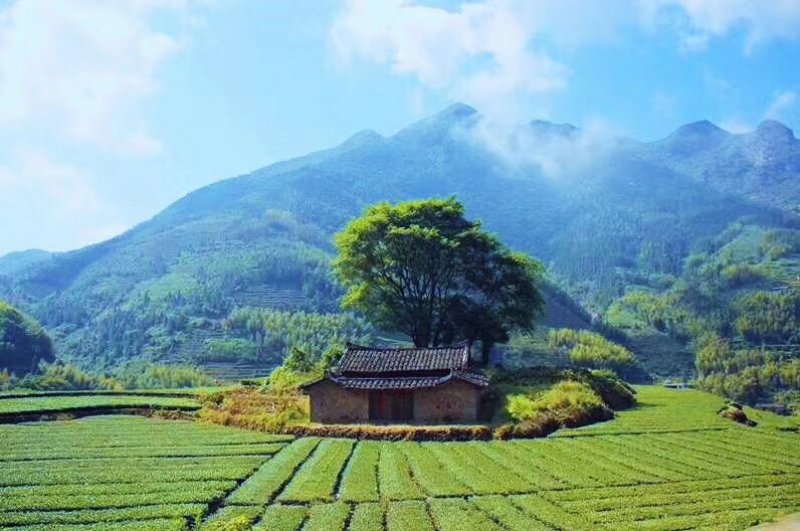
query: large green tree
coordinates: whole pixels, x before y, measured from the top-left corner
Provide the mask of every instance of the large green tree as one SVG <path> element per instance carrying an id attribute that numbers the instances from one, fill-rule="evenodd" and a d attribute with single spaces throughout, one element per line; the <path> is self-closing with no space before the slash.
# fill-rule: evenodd
<path id="1" fill-rule="evenodd" d="M 42 327 L 36 321 L 0 299 L 0 369 L 7 369 L 12 372 L 19 374 L 35 371 L 41 361 L 53 362 L 54 356 L 52 342 Z"/>
<path id="2" fill-rule="evenodd" d="M 481 341 L 484 364 L 488 361 L 489 351 L 494 343 L 507 341 L 512 330 L 530 328 L 543 309 L 544 303 L 538 284 L 542 275 L 542 265 L 523 254 L 512 252 L 495 237 L 482 229 L 479 223 L 465 218 L 464 207 L 454 198 L 406 202 L 395 205 L 383 203 L 369 207 L 362 216 L 352 221 L 335 238 L 339 254 L 334 263 L 334 272 L 347 290 L 342 302 L 344 307 L 361 311 L 377 326 L 406 333 L 417 346 L 434 346 L 465 340 L 471 344 Z"/>

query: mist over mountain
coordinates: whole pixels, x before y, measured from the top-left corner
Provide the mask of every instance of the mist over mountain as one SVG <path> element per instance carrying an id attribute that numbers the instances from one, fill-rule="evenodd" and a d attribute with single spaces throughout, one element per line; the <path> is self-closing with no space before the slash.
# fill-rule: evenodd
<path id="1" fill-rule="evenodd" d="M 36 316 L 54 336 L 59 357 L 108 365 L 136 357 L 159 359 L 192 358 L 192 350 L 219 336 L 237 335 L 223 324 L 236 308 L 255 307 L 287 312 L 337 312 L 338 288 L 330 278 L 328 264 L 333 252 L 331 235 L 371 203 L 455 195 L 466 206 L 468 217 L 479 219 L 508 245 L 544 261 L 554 281 L 588 309 L 600 312 L 644 277 L 681 275 L 686 257 L 736 222 L 759 227 L 795 229 L 800 211 L 800 142 L 779 122 L 765 122 L 749 134 L 730 134 L 708 122 L 689 123 L 661 141 L 645 143 L 537 120 L 519 127 L 498 142 L 488 142 L 482 116 L 468 105 L 456 104 L 387 138 L 373 131 L 358 132 L 337 147 L 273 165 L 193 191 L 148 221 L 111 240 L 67 253 L 0 257 L 0 296 Z M 550 292 L 551 318 L 586 324 L 587 313 L 554 288 Z"/>

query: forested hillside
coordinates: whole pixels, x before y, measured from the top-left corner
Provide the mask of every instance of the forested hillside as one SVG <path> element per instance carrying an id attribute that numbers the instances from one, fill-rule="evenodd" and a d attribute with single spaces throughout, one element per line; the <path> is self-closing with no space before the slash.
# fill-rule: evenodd
<path id="1" fill-rule="evenodd" d="M 648 158 L 682 174 L 706 184 L 722 192 L 740 195 L 760 204 L 782 208 L 796 213 L 800 212 L 800 144 L 790 129 L 775 120 L 766 120 L 759 125 L 755 131 L 744 134 L 730 134 L 706 121 L 686 125 L 664 140 L 649 145 L 646 150 Z"/>
<path id="2" fill-rule="evenodd" d="M 41 361 L 49 362 L 54 360 L 53 346 L 50 339 L 39 323 L 0 299 L 0 383 L 11 372 L 26 372 L 36 368 Z"/>
<path id="3" fill-rule="evenodd" d="M 671 297 L 693 278 L 698 263 L 716 274 L 714 289 L 736 299 L 724 308 L 741 306 L 728 276 L 751 275 L 759 267 L 770 274 L 749 283 L 748 290 L 785 286 L 794 271 L 792 251 L 782 258 L 732 270 L 720 253 L 730 226 L 795 239 L 798 225 L 800 145 L 790 131 L 771 121 L 748 135 L 731 135 L 707 123 L 687 125 L 663 141 L 650 143 L 611 138 L 587 162 L 556 175 L 536 163 L 516 164 L 498 156 L 476 139 L 481 117 L 472 107 L 455 105 L 388 138 L 365 130 L 335 148 L 280 163 L 194 191 L 150 220 L 114 239 L 69 253 L 34 256 L 23 266 L 0 268 L 0 295 L 37 317 L 52 334 L 60 357 L 85 364 L 114 365 L 131 358 L 182 360 L 230 359 L 232 351 L 263 364 L 279 358 L 295 345 L 315 349 L 333 338 L 355 338 L 374 333 L 356 316 L 338 316 L 338 289 L 330 276 L 331 236 L 368 205 L 380 202 L 455 195 L 465 205 L 468 217 L 479 219 L 512 248 L 529 253 L 547 264 L 554 285 L 547 289 L 550 325 L 576 327 L 589 326 L 588 310 L 604 316 L 610 303 L 630 307 L 630 297 Z M 534 147 L 558 145 L 569 154 L 583 150 L 582 133 L 573 127 L 534 122 L 525 129 Z M 686 349 L 690 337 L 645 319 L 639 324 Z M 677 368 L 666 364 L 661 372 L 682 372 L 686 363 Z M 577 306 L 554 286 L 567 291 L 584 306 Z M 244 314 L 260 317 L 242 326 Z"/>
<path id="4" fill-rule="evenodd" d="M 708 390 L 750 403 L 767 402 L 777 399 L 788 404 L 797 402 L 797 392 L 800 388 L 800 232 L 788 229 L 767 228 L 735 222 L 717 237 L 697 245 L 694 252 L 688 256 L 681 275 L 643 278 L 608 309 L 607 322 L 626 333 L 634 341 L 660 341 L 689 348 L 691 355 L 686 361 L 694 363 L 700 385 Z"/>

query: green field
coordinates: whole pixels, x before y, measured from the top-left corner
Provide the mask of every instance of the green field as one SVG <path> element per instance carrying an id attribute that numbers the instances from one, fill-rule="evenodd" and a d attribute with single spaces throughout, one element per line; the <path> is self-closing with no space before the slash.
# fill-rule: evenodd
<path id="1" fill-rule="evenodd" d="M 33 413 L 55 413 L 101 409 L 115 409 L 120 408 L 194 410 L 199 408 L 199 403 L 195 398 L 183 397 L 107 394 L 109 395 L 48 396 L 35 396 L 4 398 L 0 398 L 0 418 L 11 415 Z"/>
<path id="2" fill-rule="evenodd" d="M 226 389 L 226 386 L 207 386 L 205 387 L 187 387 L 165 388 L 113 390 L 97 389 L 74 390 L 47 391 L 28 389 L 16 389 L 5 391 L 0 391 L 0 400 L 16 398 L 33 397 L 39 396 L 43 397 L 64 396 L 91 396 L 95 395 L 108 396 L 151 396 L 180 397 L 196 397 L 201 394 L 219 391 Z"/>
<path id="3" fill-rule="evenodd" d="M 549 439 L 461 443 L 397 443 L 307 438 L 297 439 L 187 422 L 115 416 L 23 425 L 0 425 L 0 528 L 26 530 L 193 530 L 407 530 L 456 531 L 562 529 L 740 529 L 800 510 L 800 437 L 797 432 L 776 429 L 787 422 L 776 417 L 752 429 L 715 416 L 722 399 L 699 392 L 640 387 L 639 407 L 610 422 L 576 430 L 564 430 Z"/>

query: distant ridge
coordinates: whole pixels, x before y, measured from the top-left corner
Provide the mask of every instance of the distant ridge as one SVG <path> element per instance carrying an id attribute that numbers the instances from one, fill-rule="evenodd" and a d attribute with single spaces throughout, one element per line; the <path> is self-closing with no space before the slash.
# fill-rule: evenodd
<path id="1" fill-rule="evenodd" d="M 687 257 L 700 243 L 716 237 L 733 222 L 790 229 L 797 227 L 800 204 L 800 144 L 788 128 L 776 122 L 765 122 L 754 133 L 730 134 L 706 120 L 685 125 L 658 142 L 612 142 L 601 160 L 581 151 L 580 128 L 538 120 L 519 125 L 539 133 L 565 137 L 563 160 L 581 159 L 580 170 L 564 180 L 549 175 L 537 164 L 552 153 L 526 153 L 529 163 L 513 170 L 489 148 L 470 135 L 483 117 L 469 105 L 455 104 L 386 138 L 371 130 L 360 131 L 335 147 L 274 164 L 194 191 L 153 217 L 114 239 L 74 251 L 52 255 L 40 250 L 0 259 L 0 296 L 36 316 L 53 333 L 61 356 L 103 366 L 141 357 L 168 359 L 204 335 L 199 330 L 221 330 L 232 311 L 244 305 L 293 312 L 337 313 L 339 290 L 331 277 L 332 235 L 370 204 L 455 195 L 465 205 L 468 215 L 515 249 L 534 256 L 546 265 L 554 283 L 571 292 L 584 308 L 562 291 L 549 293 L 554 311 L 550 319 L 576 326 L 586 324 L 586 307 L 598 312 L 648 274 L 670 279 L 680 275 Z M 285 337 L 287 330 L 273 330 L 270 334 Z M 540 149 L 534 141 L 524 149 Z"/>
<path id="2" fill-rule="evenodd" d="M 755 135 L 772 141 L 789 142 L 796 140 L 793 130 L 780 122 L 773 120 L 765 120 L 760 123 L 755 131 Z"/>
<path id="3" fill-rule="evenodd" d="M 567 123 L 558 124 L 541 120 L 532 120 L 529 125 L 532 131 L 538 134 L 543 134 L 563 136 L 569 137 L 581 132 L 577 127 L 571 124 Z"/>
<path id="4" fill-rule="evenodd" d="M 0 256 L 0 275 L 12 275 L 50 258 L 54 256 L 54 253 L 39 249 L 31 249 L 29 250 L 13 252 Z"/>

